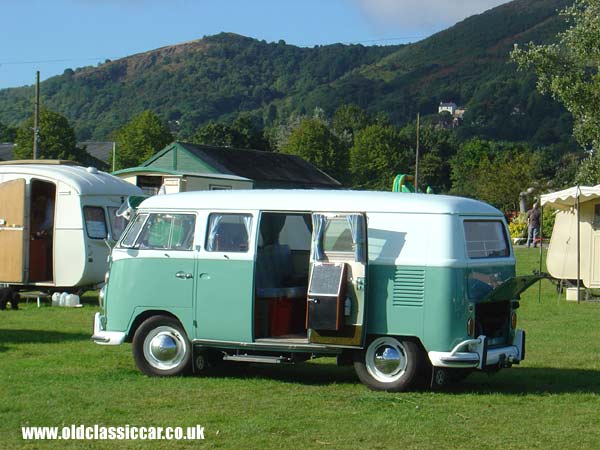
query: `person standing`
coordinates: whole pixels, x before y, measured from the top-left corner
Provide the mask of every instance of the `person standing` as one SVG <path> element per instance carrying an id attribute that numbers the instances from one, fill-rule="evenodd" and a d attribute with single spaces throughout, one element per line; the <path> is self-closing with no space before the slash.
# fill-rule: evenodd
<path id="1" fill-rule="evenodd" d="M 540 218 L 541 214 L 538 202 L 535 202 L 532 208 L 527 213 L 528 236 L 527 241 L 527 247 L 529 248 L 532 243 L 534 248 L 537 247 L 537 240 L 539 236 L 540 228 Z"/>

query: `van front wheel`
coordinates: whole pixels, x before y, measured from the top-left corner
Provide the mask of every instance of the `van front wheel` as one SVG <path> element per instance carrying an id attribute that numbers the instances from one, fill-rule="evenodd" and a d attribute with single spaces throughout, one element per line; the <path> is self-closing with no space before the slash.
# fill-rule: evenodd
<path id="1" fill-rule="evenodd" d="M 411 388 L 418 377 L 420 362 L 420 349 L 414 341 L 398 339 L 390 336 L 374 338 L 369 344 L 366 349 L 355 354 L 354 367 L 359 379 L 371 389 L 397 392 L 404 391 Z"/>
<path id="2" fill-rule="evenodd" d="M 133 354 L 136 365 L 140 371 L 149 376 L 167 376 L 180 375 L 188 372 L 191 366 L 191 345 L 183 328 L 176 319 L 166 316 L 153 316 L 143 322 L 136 332 L 133 339 Z"/>

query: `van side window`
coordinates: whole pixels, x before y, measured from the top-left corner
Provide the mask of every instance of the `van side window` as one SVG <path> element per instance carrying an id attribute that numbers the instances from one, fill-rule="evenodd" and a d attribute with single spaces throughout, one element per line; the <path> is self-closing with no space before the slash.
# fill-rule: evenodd
<path id="1" fill-rule="evenodd" d="M 143 249 L 182 250 L 192 250 L 195 224 L 195 215 L 189 214 L 152 213 L 149 216 L 136 242 L 136 247 Z"/>
<path id="2" fill-rule="evenodd" d="M 324 252 L 354 252 L 351 229 L 345 217 L 340 218 L 336 218 L 328 220 L 324 234 L 323 245 Z"/>
<path id="3" fill-rule="evenodd" d="M 85 206 L 83 209 L 84 215 L 87 234 L 91 239 L 105 239 L 107 236 L 107 228 L 105 215 L 103 207 L 97 207 Z"/>
<path id="4" fill-rule="evenodd" d="M 122 247 L 129 248 L 133 247 L 136 239 L 140 231 L 148 216 L 148 214 L 138 214 L 133 221 L 129 227 L 125 236 L 122 240 L 120 246 Z"/>
<path id="5" fill-rule="evenodd" d="M 248 251 L 249 247 L 249 237 L 252 224 L 252 216 L 248 214 L 220 214 L 214 213 L 209 216 L 206 244 L 206 250 L 210 252 L 239 252 L 244 253 Z"/>
<path id="6" fill-rule="evenodd" d="M 500 221 L 488 221 L 464 220 L 464 228 L 468 257 L 471 258 L 485 258 L 506 257 L 510 255 L 509 247 L 503 223 Z"/>

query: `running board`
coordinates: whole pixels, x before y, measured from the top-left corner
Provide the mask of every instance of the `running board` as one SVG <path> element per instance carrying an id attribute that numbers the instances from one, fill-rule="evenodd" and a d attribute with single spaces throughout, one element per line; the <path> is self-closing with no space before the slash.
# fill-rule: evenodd
<path id="1" fill-rule="evenodd" d="M 270 363 L 274 364 L 290 362 L 292 361 L 291 359 L 283 356 L 274 356 L 252 355 L 245 354 L 241 355 L 240 354 L 236 355 L 223 355 L 223 361 L 245 362 L 256 363 Z"/>

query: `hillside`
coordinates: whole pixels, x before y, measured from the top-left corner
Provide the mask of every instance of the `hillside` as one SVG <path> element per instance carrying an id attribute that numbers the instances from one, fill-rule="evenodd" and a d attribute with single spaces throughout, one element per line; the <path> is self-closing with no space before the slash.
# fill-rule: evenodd
<path id="1" fill-rule="evenodd" d="M 295 113 L 307 112 L 318 106 L 330 113 L 342 103 L 356 103 L 372 112 L 386 112 L 395 123 L 403 123 L 413 118 L 417 111 L 423 114 L 434 113 L 440 101 L 454 101 L 469 108 L 461 134 L 477 134 L 500 139 L 525 139 L 554 142 L 570 131 L 569 117 L 556 104 L 535 94 L 533 78 L 515 74 L 513 65 L 507 63 L 507 56 L 514 43 L 549 41 L 565 24 L 555 13 L 571 0 L 517 0 L 463 21 L 448 29 L 415 44 L 396 46 L 335 45 L 300 48 L 283 42 L 269 43 L 229 33 L 224 33 L 177 45 L 169 46 L 91 67 L 65 71 L 63 75 L 42 82 L 42 101 L 48 107 L 66 115 L 75 127 L 79 139 L 105 139 L 134 115 L 145 109 L 153 109 L 185 138 L 191 135 L 199 125 L 210 120 L 229 120 L 244 110 L 259 118 L 266 126 Z M 0 90 L 0 122 L 17 126 L 31 111 L 32 87 Z"/>

